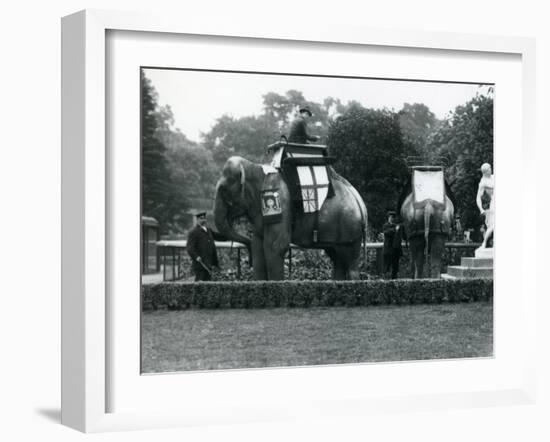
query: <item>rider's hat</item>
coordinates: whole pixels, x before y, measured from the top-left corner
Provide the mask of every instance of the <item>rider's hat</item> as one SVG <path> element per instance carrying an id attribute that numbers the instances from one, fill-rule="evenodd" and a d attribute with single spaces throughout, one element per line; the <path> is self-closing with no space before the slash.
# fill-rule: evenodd
<path id="1" fill-rule="evenodd" d="M 299 111 L 300 113 L 307 112 L 311 118 L 312 114 L 312 113 L 308 106 L 302 106 L 303 107 L 300 107 Z"/>
<path id="2" fill-rule="evenodd" d="M 389 210 L 387 213 L 387 215 L 388 217 L 392 215 L 392 216 L 396 216 L 396 212 L 393 210 Z"/>

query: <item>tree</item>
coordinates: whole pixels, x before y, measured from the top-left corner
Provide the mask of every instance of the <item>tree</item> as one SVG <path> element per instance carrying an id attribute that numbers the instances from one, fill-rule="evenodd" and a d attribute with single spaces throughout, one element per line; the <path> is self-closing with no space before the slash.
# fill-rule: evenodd
<path id="1" fill-rule="evenodd" d="M 217 171 L 212 161 L 212 154 L 201 145 L 191 141 L 174 126 L 174 118 L 170 106 L 159 106 L 157 93 L 148 78 L 142 74 L 142 205 L 143 214 L 154 217 L 159 221 L 162 234 L 182 232 L 186 226 L 183 214 L 197 199 L 212 200 L 217 176 Z"/>
<path id="2" fill-rule="evenodd" d="M 432 154 L 428 149 L 427 142 L 429 135 L 432 133 L 438 122 L 435 116 L 425 104 L 415 103 L 413 104 L 405 103 L 403 107 L 399 112 L 399 122 L 404 142 L 408 145 L 408 149 L 412 155 L 416 155 L 422 157 L 425 161 L 429 162 L 433 159 Z"/>
<path id="3" fill-rule="evenodd" d="M 253 116 L 242 117 L 237 119 L 228 115 L 222 115 L 216 122 L 211 131 L 203 135 L 203 143 L 206 149 L 211 152 L 213 158 L 219 170 L 230 156 L 238 155 L 255 162 L 263 162 L 267 160 L 267 146 L 280 138 L 279 128 L 269 119 L 264 116 L 257 117 Z"/>
<path id="4" fill-rule="evenodd" d="M 215 186 L 218 176 L 218 171 L 213 162 L 212 153 L 199 144 L 190 140 L 178 129 L 174 129 L 159 132 L 159 136 L 167 148 L 165 156 L 167 158 L 172 185 L 174 189 L 186 206 L 191 205 L 193 200 L 202 199 L 206 199 L 213 200 Z"/>
<path id="5" fill-rule="evenodd" d="M 363 198 L 369 210 L 369 220 L 374 230 L 379 230 L 384 223 L 387 209 L 394 209 L 398 197 L 408 173 L 404 160 L 405 148 L 399 123 L 399 115 L 388 110 L 367 109 L 356 103 L 351 103 L 341 116 L 337 117 L 330 127 L 328 139 L 331 154 L 337 157 L 335 168 L 337 172 L 347 179 L 359 192 Z"/>
<path id="6" fill-rule="evenodd" d="M 142 214 L 156 218 L 159 222 L 162 231 L 170 218 L 170 180 L 167 161 L 165 156 L 166 148 L 156 135 L 159 125 L 159 113 L 158 96 L 150 80 L 141 72 L 141 119 L 142 169 Z"/>
<path id="7" fill-rule="evenodd" d="M 221 168 L 229 156 L 238 155 L 255 162 L 264 162 L 269 159 L 266 150 L 267 146 L 279 140 L 282 135 L 288 135 L 290 123 L 301 106 L 308 106 L 314 114 L 309 124 L 312 133 L 326 139 L 332 119 L 342 107 L 340 101 L 329 97 L 321 103 L 306 100 L 300 91 L 290 90 L 283 95 L 273 92 L 269 92 L 263 96 L 263 113 L 257 116 L 248 116 L 237 118 L 227 115 L 222 115 L 208 133 L 202 135 L 204 147 L 211 152 L 217 166 Z"/>
<path id="8" fill-rule="evenodd" d="M 447 176 L 457 200 L 458 206 L 454 212 L 461 216 L 462 223 L 465 228 L 477 228 L 484 222 L 475 203 L 478 185 L 481 175 L 479 169 L 484 162 L 493 165 L 493 94 L 491 89 L 487 95 L 479 94 L 467 103 L 457 107 L 446 122 L 440 124 L 428 140 L 429 148 L 439 155 L 446 157 L 449 165 L 447 169 Z"/>
<path id="9" fill-rule="evenodd" d="M 278 126 L 282 129 L 288 125 L 297 105 L 306 102 L 301 92 L 294 90 L 288 90 L 285 95 L 281 95 L 274 92 L 270 92 L 264 95 L 263 96 L 264 113 L 267 118 L 277 123 Z"/>

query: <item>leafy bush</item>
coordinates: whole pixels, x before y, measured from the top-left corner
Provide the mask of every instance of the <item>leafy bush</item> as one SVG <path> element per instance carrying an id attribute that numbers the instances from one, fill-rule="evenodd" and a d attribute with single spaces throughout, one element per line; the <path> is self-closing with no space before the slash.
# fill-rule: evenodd
<path id="1" fill-rule="evenodd" d="M 337 281 L 265 281 L 243 282 L 201 282 L 197 283 L 183 282 L 142 285 L 143 310 L 160 308 L 177 309 L 202 308 L 249 308 L 355 306 L 457 302 L 492 301 L 493 293 L 493 279 L 421 280 L 402 280 Z"/>

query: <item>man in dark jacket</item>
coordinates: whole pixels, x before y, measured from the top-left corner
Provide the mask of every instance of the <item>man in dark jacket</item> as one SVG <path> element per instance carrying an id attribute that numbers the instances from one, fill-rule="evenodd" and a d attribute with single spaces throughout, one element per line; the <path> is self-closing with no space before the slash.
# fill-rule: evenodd
<path id="1" fill-rule="evenodd" d="M 312 117 L 312 113 L 308 107 L 302 107 L 299 111 L 299 116 L 292 121 L 290 129 L 288 141 L 292 143 L 298 143 L 305 144 L 309 142 L 315 142 L 320 140 L 320 136 L 315 136 L 307 134 L 307 126 L 308 120 Z"/>
<path id="2" fill-rule="evenodd" d="M 191 231 L 188 236 L 187 245 L 187 251 L 192 260 L 192 269 L 195 276 L 195 281 L 208 281 L 212 280 L 212 271 L 213 267 L 218 267 L 218 258 L 213 235 L 210 229 L 206 228 L 206 212 L 201 212 L 196 214 L 197 220 L 197 225 Z"/>
<path id="3" fill-rule="evenodd" d="M 388 211 L 388 221 L 383 225 L 384 241 L 383 255 L 385 272 L 389 272 L 391 266 L 391 278 L 396 280 L 399 270 L 399 261 L 402 255 L 402 247 L 401 245 L 403 237 L 403 228 L 400 224 L 396 222 L 396 212 L 392 211 Z"/>

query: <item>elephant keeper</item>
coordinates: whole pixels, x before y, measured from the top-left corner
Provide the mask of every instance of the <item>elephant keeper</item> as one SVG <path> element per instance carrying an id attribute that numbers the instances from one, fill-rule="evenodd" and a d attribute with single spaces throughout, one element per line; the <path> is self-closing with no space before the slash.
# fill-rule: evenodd
<path id="1" fill-rule="evenodd" d="M 309 142 L 315 142 L 320 140 L 320 137 L 315 135 L 309 135 L 307 128 L 309 119 L 313 116 L 311 110 L 307 107 L 301 107 L 299 110 L 299 116 L 292 121 L 289 134 L 288 141 L 292 143 L 296 143 L 305 144 Z"/>
<path id="2" fill-rule="evenodd" d="M 387 221 L 383 226 L 384 242 L 383 251 L 384 269 L 385 273 L 388 273 L 391 266 L 391 278 L 396 280 L 399 270 L 399 261 L 402 255 L 402 249 L 401 245 L 403 237 L 403 226 L 396 222 L 396 212 L 390 210 L 387 215 L 388 217 Z"/>
<path id="3" fill-rule="evenodd" d="M 212 280 L 213 267 L 218 267 L 218 258 L 213 235 L 211 230 L 206 227 L 206 212 L 200 212 L 196 214 L 197 223 L 188 235 L 187 244 L 187 251 L 192 260 L 192 269 L 195 276 L 195 281 L 208 281 Z"/>

